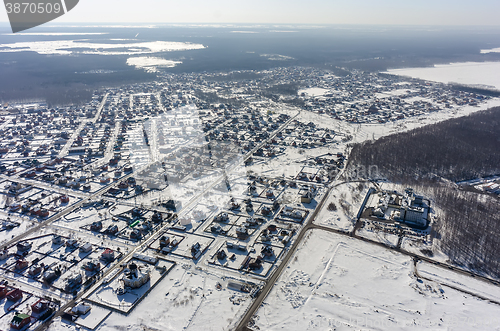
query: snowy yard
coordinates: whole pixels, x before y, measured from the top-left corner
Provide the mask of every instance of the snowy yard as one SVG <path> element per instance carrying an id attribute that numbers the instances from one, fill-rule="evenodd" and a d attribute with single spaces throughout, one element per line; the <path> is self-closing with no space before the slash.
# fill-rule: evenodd
<path id="1" fill-rule="evenodd" d="M 413 275 L 413 266 L 409 257 L 347 237 L 317 230 L 313 230 L 305 240 L 257 313 L 255 319 L 255 329 L 266 330 L 350 330 L 354 329 L 383 330 L 469 330 L 476 328 L 483 330 L 497 330 L 498 326 L 500 307 L 432 282 L 418 281 Z"/>

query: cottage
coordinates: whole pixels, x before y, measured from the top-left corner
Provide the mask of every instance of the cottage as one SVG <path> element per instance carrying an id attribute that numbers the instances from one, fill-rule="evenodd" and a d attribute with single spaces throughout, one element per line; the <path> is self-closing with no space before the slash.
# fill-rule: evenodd
<path id="1" fill-rule="evenodd" d="M 160 239 L 160 245 L 161 247 L 168 246 L 170 243 L 170 238 L 167 236 L 162 236 Z"/>
<path id="2" fill-rule="evenodd" d="M 43 281 L 48 284 L 50 284 L 62 274 L 62 272 L 59 266 L 55 266 L 54 268 L 46 270 L 43 276 Z"/>
<path id="3" fill-rule="evenodd" d="M 15 267 L 16 270 L 21 270 L 27 267 L 29 263 L 27 263 L 29 262 L 23 259 L 20 259 L 16 262 Z"/>
<path id="4" fill-rule="evenodd" d="M 192 245 L 191 249 L 191 253 L 192 255 L 196 255 L 196 254 L 199 250 L 200 252 L 201 246 L 198 242 L 196 244 Z"/>
<path id="5" fill-rule="evenodd" d="M 227 256 L 225 251 L 222 249 L 217 253 L 217 257 L 219 260 L 223 260 Z"/>
<path id="6" fill-rule="evenodd" d="M 138 217 L 142 215 L 142 211 L 141 209 L 136 207 L 137 208 L 133 208 L 132 211 L 132 216 L 134 217 Z"/>
<path id="7" fill-rule="evenodd" d="M 92 272 L 97 271 L 100 269 L 100 264 L 99 262 L 95 260 L 90 260 L 92 261 L 89 261 L 85 264 L 84 269 L 86 271 Z"/>
<path id="8" fill-rule="evenodd" d="M 31 305 L 32 313 L 39 314 L 43 313 L 43 312 L 49 308 L 49 303 L 48 301 L 43 299 L 39 299 L 37 302 Z"/>
<path id="9" fill-rule="evenodd" d="M 124 275 L 121 279 L 124 285 L 133 288 L 138 288 L 140 287 L 149 281 L 151 269 L 147 266 L 143 265 L 138 265 L 133 262 L 131 262 L 124 271 Z"/>
<path id="10" fill-rule="evenodd" d="M 117 225 L 110 225 L 105 231 L 105 233 L 111 235 L 116 235 L 114 234 L 118 233 L 118 229 Z"/>
<path id="11" fill-rule="evenodd" d="M 102 228 L 102 221 L 98 220 L 100 221 L 94 221 L 91 225 L 90 227 L 91 231 L 97 232 L 101 230 Z"/>
<path id="12" fill-rule="evenodd" d="M 67 245 L 65 246 L 72 247 L 77 247 L 78 245 L 78 241 L 75 239 L 71 238 L 67 240 L 65 244 Z"/>
<path id="13" fill-rule="evenodd" d="M 13 203 L 15 204 L 11 204 L 9 207 L 9 211 L 14 212 L 19 210 L 20 208 L 21 210 L 21 204 L 17 203 Z"/>
<path id="14" fill-rule="evenodd" d="M 156 223 L 161 222 L 163 218 L 161 213 L 157 212 L 156 211 L 153 215 L 151 220 Z"/>
<path id="15" fill-rule="evenodd" d="M 44 209 L 41 209 L 39 213 L 38 212 L 38 216 L 41 218 L 44 218 L 49 216 L 49 211 Z"/>
<path id="16" fill-rule="evenodd" d="M 9 252 L 7 248 L 4 248 L 4 249 L 0 251 L 0 260 L 4 260 L 4 259 L 8 258 L 9 254 Z"/>
<path id="17" fill-rule="evenodd" d="M 83 253 L 87 253 L 92 251 L 92 244 L 88 243 L 86 243 L 80 247 L 79 250 L 79 251 Z"/>
<path id="18" fill-rule="evenodd" d="M 237 228 L 236 229 L 236 233 L 238 238 L 243 240 L 247 238 L 248 236 L 248 230 L 244 227 L 239 227 Z"/>
<path id="19" fill-rule="evenodd" d="M 142 235 L 140 230 L 136 229 L 133 229 L 131 233 L 130 234 L 130 238 L 133 239 L 137 239 L 141 238 Z"/>
<path id="20" fill-rule="evenodd" d="M 71 273 L 65 280 L 65 290 L 68 292 L 82 283 L 82 275 L 80 274 Z"/>
<path id="21" fill-rule="evenodd" d="M 84 315 L 88 313 L 91 309 L 91 306 L 81 303 L 71 309 L 71 312 L 77 315 Z"/>
<path id="22" fill-rule="evenodd" d="M 107 261 L 113 261 L 115 257 L 114 255 L 114 251 L 108 248 L 101 254 L 101 258 Z"/>
<path id="23" fill-rule="evenodd" d="M 304 203 L 308 204 L 311 203 L 311 202 L 313 198 L 312 193 L 309 191 L 307 192 L 301 196 L 301 202 Z"/>
<path id="24" fill-rule="evenodd" d="M 6 294 L 7 300 L 14 301 L 14 302 L 19 300 L 22 299 L 23 295 L 22 291 L 19 289 L 13 289 Z"/>
<path id="25" fill-rule="evenodd" d="M 261 214 L 265 216 L 269 216 L 272 212 L 271 208 L 267 206 L 263 206 L 261 209 Z"/>
<path id="26" fill-rule="evenodd" d="M 29 275 L 33 277 L 39 274 L 42 270 L 44 266 L 44 264 L 42 263 L 39 265 L 33 265 L 29 268 L 28 273 Z"/>
<path id="27" fill-rule="evenodd" d="M 272 257 L 274 254 L 274 252 L 271 246 L 264 246 L 261 251 L 262 256 L 265 257 Z"/>
<path id="28" fill-rule="evenodd" d="M 55 245 L 59 245 L 63 243 L 63 238 L 59 235 L 55 235 L 52 239 L 52 243 Z"/>
<path id="29" fill-rule="evenodd" d="M 23 327 L 27 325 L 31 322 L 31 318 L 29 315 L 20 313 L 15 315 L 10 324 L 11 328 L 18 330 L 22 329 Z"/>
<path id="30" fill-rule="evenodd" d="M 24 241 L 23 242 L 19 242 L 16 246 L 18 251 L 21 252 L 26 252 L 31 249 L 32 245 L 30 242 Z"/>
<path id="31" fill-rule="evenodd" d="M 9 291 L 7 287 L 5 286 L 0 286 L 0 299 L 2 299 L 6 296 Z"/>
<path id="32" fill-rule="evenodd" d="M 256 258 L 251 258 L 249 264 L 248 263 L 248 268 L 251 270 L 257 270 L 261 268 L 262 266 L 262 259 L 260 256 Z"/>
<path id="33" fill-rule="evenodd" d="M 229 219 L 229 217 L 227 213 L 222 213 L 220 214 L 214 218 L 214 221 L 219 222 L 227 222 Z"/>

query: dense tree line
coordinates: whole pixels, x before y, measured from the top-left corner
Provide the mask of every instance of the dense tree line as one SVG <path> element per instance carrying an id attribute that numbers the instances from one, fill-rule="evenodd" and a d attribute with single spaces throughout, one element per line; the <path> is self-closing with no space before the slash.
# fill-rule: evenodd
<path id="1" fill-rule="evenodd" d="M 455 90 L 463 91 L 471 93 L 478 93 L 484 95 L 495 97 L 499 97 L 500 95 L 500 91 L 490 89 L 464 85 L 456 84 L 451 84 L 450 87 Z"/>
<path id="2" fill-rule="evenodd" d="M 273 94 L 280 95 L 291 95 L 293 96 L 298 94 L 299 87 L 298 84 L 292 83 L 287 83 L 283 84 L 279 84 L 273 85 L 264 90 L 263 93 L 265 95 Z"/>
<path id="3" fill-rule="evenodd" d="M 223 104 L 235 106 L 241 106 L 247 103 L 247 102 L 243 100 L 239 100 L 235 98 L 225 98 L 218 95 L 217 93 L 213 92 L 205 92 L 200 90 L 196 90 L 195 92 L 195 96 L 205 102 L 212 104 L 222 103 Z"/>
<path id="4" fill-rule="evenodd" d="M 441 241 L 441 249 L 449 256 L 450 260 L 459 265 L 492 275 L 500 279 L 500 259 L 498 255 L 500 248 L 500 241 L 498 235 L 500 231 L 500 205 L 495 198 L 473 192 L 463 191 L 441 187 L 435 189 L 435 198 L 443 212 L 437 223 L 435 229 L 443 234 Z"/>
<path id="5" fill-rule="evenodd" d="M 500 278 L 500 259 L 498 255 L 500 248 L 500 241 L 498 235 L 500 231 L 500 205 L 495 197 L 471 191 L 461 190 L 456 185 L 441 181 L 425 181 L 412 185 L 419 193 L 431 198 L 435 201 L 435 211 L 437 219 L 433 225 L 434 233 L 438 233 L 440 249 L 446 254 L 453 263 L 465 268 L 469 268 L 496 278 Z"/>
<path id="6" fill-rule="evenodd" d="M 500 173 L 500 107 L 490 109 L 460 118 L 452 119 L 406 132 L 383 137 L 375 141 L 370 141 L 353 145 L 348 166 L 351 170 L 360 165 L 367 167 L 373 165 L 377 166 L 381 175 L 395 181 L 408 180 L 414 178 L 438 176 L 454 181 L 469 179 Z"/>
<path id="7" fill-rule="evenodd" d="M 500 248 L 500 206 L 498 198 L 479 192 L 461 189 L 452 182 L 500 173 L 500 106 L 460 118 L 445 121 L 406 132 L 384 137 L 377 140 L 354 145 L 348 165 L 348 170 L 353 171 L 362 167 L 368 169 L 370 165 L 376 165 L 380 176 L 407 186 L 413 186 L 419 193 L 433 199 L 437 219 L 432 228 L 440 235 L 439 248 L 456 264 L 500 279 L 500 259 L 498 255 Z"/>

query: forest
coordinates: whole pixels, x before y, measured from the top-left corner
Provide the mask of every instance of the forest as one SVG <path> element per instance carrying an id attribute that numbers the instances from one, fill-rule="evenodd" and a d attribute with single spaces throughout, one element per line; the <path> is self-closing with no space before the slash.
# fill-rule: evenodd
<path id="1" fill-rule="evenodd" d="M 367 168 L 376 164 L 381 175 L 393 181 L 406 181 L 426 177 L 441 177 L 454 181 L 458 181 L 496 174 L 500 172 L 500 107 L 496 107 L 467 116 L 448 120 L 409 131 L 383 137 L 375 141 L 367 141 L 363 143 L 353 145 L 348 164 L 352 167 L 363 165 Z"/>
<path id="2" fill-rule="evenodd" d="M 432 199 L 437 219 L 432 225 L 434 232 L 439 234 L 439 247 L 449 258 L 452 263 L 495 278 L 500 279 L 500 259 L 498 255 L 500 248 L 500 206 L 498 197 L 471 190 L 465 190 L 454 182 L 500 173 L 500 106 L 460 118 L 452 119 L 406 132 L 392 135 L 352 146 L 352 151 L 347 167 L 348 172 L 363 166 L 367 169 L 376 165 L 378 169 L 378 175 L 392 182 L 414 187 L 416 191 Z"/>

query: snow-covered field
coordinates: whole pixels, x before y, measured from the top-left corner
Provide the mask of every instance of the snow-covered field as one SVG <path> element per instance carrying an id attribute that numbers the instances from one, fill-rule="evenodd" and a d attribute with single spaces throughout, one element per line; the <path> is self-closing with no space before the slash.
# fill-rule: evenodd
<path id="1" fill-rule="evenodd" d="M 435 283 L 416 279 L 413 275 L 413 265 L 410 257 L 344 236 L 317 230 L 313 230 L 307 237 L 274 287 L 255 316 L 255 329 L 266 330 L 439 330 L 498 330 L 500 307 Z"/>
<path id="2" fill-rule="evenodd" d="M 320 88 L 307 88 L 305 89 L 299 90 L 298 93 L 300 95 L 303 93 L 309 96 L 321 96 L 329 92 L 329 90 L 328 89 Z"/>
<path id="3" fill-rule="evenodd" d="M 368 185 L 360 183 L 345 183 L 337 186 L 333 189 L 325 203 L 325 207 L 318 214 L 314 221 L 315 224 L 326 226 L 345 231 L 352 231 L 356 216 L 359 208 L 368 190 Z"/>
<path id="4" fill-rule="evenodd" d="M 223 285 L 221 290 L 216 289 L 217 282 L 224 283 L 218 275 L 213 275 L 196 269 L 191 265 L 186 264 L 174 268 L 134 310 L 127 316 L 114 312 L 95 330 L 153 330 L 157 331 L 200 330 L 232 330 L 244 312 L 251 302 L 249 294 L 232 290 Z M 51 324 L 49 331 L 72 330 L 77 330 L 75 326 L 57 322 Z"/>
<path id="5" fill-rule="evenodd" d="M 483 297 L 500 302 L 500 287 L 494 285 L 485 281 L 471 278 L 470 276 L 465 275 L 427 263 L 420 261 L 417 266 L 419 275 L 433 280 L 443 285 L 447 285 L 467 291 L 475 293 Z"/>

